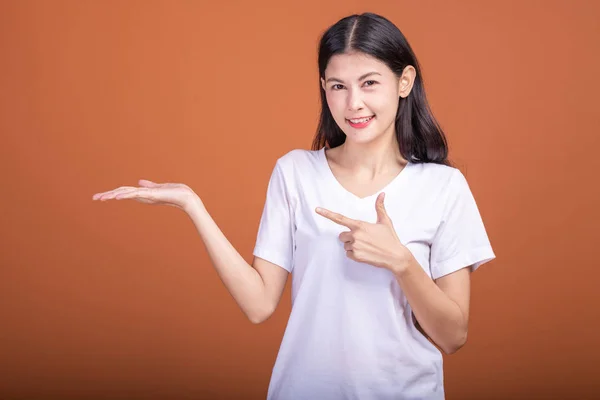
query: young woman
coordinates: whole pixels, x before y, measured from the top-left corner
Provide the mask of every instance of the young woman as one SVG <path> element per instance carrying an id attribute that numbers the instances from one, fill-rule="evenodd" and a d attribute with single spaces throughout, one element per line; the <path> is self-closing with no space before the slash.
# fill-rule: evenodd
<path id="1" fill-rule="evenodd" d="M 237 303 L 252 322 L 259 323 L 270 317 L 280 300 L 288 274 L 292 273 L 292 310 L 272 374 L 268 399 L 444 399 L 442 351 L 449 355 L 466 343 L 469 313 L 470 273 L 495 257 L 475 201 L 463 174 L 448 163 L 446 139 L 428 107 L 418 61 L 402 33 L 388 19 L 369 13 L 343 18 L 323 33 L 318 56 L 322 108 L 319 127 L 311 150 L 292 150 L 278 159 L 271 175 L 251 266 L 232 246 L 209 215 L 199 197 L 186 184 L 139 182 L 140 187 L 123 187 L 93 196 L 95 200 L 128 199 L 179 207 L 190 215 L 205 245 L 215 269 Z"/>

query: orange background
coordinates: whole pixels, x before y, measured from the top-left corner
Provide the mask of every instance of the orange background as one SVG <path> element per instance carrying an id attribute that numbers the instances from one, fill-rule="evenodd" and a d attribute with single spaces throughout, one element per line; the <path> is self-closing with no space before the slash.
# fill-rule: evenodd
<path id="1" fill-rule="evenodd" d="M 433 110 L 450 140 L 451 157 L 470 182 L 498 258 L 474 274 L 469 341 L 459 352 L 444 359 L 447 399 L 589 398 L 600 391 L 598 260 L 599 83 L 600 3 L 593 1 L 337 1 L 268 2 L 198 1 L 0 1 L 0 6 L 0 166 L 2 194 L 0 201 L 0 399 L 264 399 L 290 307 L 289 284 L 276 314 L 261 326 L 248 322 L 220 281 L 190 220 L 180 210 L 128 201 L 92 202 L 92 194 L 145 179 L 186 183 L 200 195 L 214 219 L 238 251 L 250 262 L 269 176 L 277 158 L 293 148 L 309 148 L 316 128 L 318 105 L 316 51 L 319 34 L 340 18 L 354 12 L 373 11 L 388 17 L 404 32 L 422 64 L 426 90 Z"/>

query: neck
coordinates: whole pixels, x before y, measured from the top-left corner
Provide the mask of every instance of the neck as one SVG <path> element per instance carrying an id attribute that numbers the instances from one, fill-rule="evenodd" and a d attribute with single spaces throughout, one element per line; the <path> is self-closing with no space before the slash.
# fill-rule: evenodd
<path id="1" fill-rule="evenodd" d="M 399 167 L 403 167 L 406 162 L 400 153 L 397 140 L 395 134 L 390 135 L 384 135 L 378 140 L 367 143 L 356 143 L 347 141 L 340 146 L 339 159 L 340 164 L 357 174 L 364 175 L 371 177 L 397 171 Z"/>

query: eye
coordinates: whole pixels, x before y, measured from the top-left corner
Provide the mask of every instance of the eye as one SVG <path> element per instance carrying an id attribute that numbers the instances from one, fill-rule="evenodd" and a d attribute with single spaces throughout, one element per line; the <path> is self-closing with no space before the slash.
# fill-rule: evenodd
<path id="1" fill-rule="evenodd" d="M 379 83 L 373 80 L 367 80 L 369 81 L 365 81 L 365 85 L 368 86 L 374 86 L 372 85 Z"/>
<path id="2" fill-rule="evenodd" d="M 331 86 L 331 89 L 336 90 L 341 90 L 343 87 L 343 85 L 339 84 L 333 84 L 335 85 Z"/>

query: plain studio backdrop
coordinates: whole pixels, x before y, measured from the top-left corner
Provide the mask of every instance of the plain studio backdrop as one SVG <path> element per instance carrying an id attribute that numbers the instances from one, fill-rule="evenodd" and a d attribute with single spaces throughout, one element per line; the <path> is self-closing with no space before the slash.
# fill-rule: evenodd
<path id="1" fill-rule="evenodd" d="M 600 381 L 596 378 L 600 356 L 598 269 L 599 142 L 600 1 L 301 1 L 49 1 L 0 0 L 0 399 L 263 399 L 290 310 L 289 282 L 277 312 L 265 324 L 253 325 L 244 317 L 216 274 L 193 224 L 181 210 L 126 201 L 92 202 L 92 194 L 145 179 L 186 183 L 196 191 L 233 246 L 250 262 L 269 177 L 276 159 L 293 148 L 309 148 L 316 128 L 318 107 L 317 43 L 320 33 L 343 16 L 370 10 L 388 17 L 404 32 L 422 65 L 426 91 L 433 111 L 449 138 L 451 158 L 468 178 L 498 258 L 473 274 L 469 340 L 458 353 L 444 357 L 447 399 L 583 399 L 600 395 Z"/>

